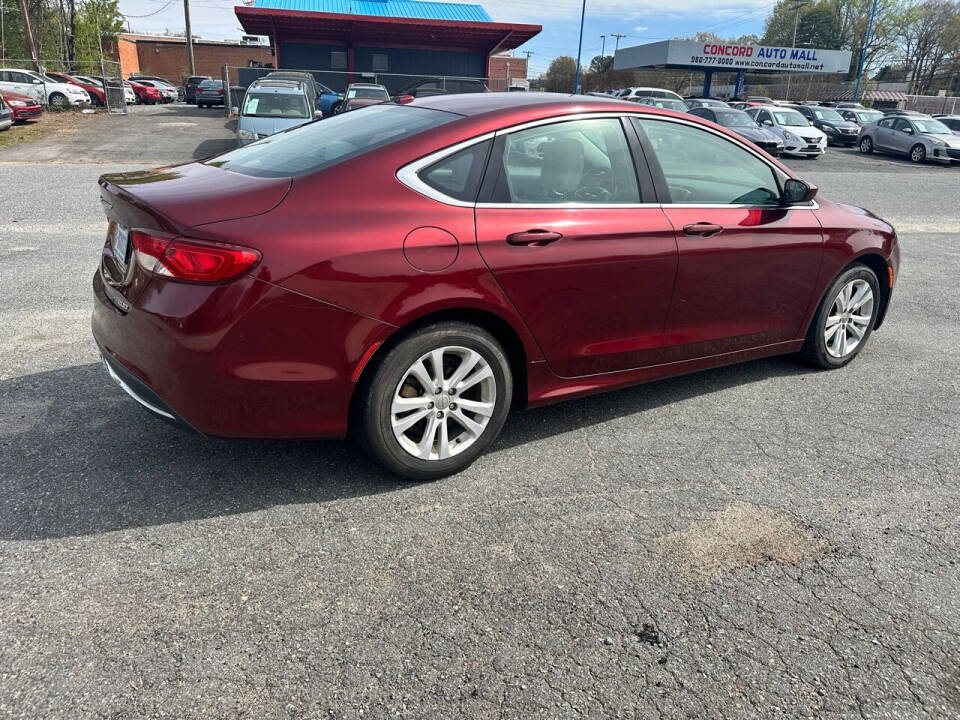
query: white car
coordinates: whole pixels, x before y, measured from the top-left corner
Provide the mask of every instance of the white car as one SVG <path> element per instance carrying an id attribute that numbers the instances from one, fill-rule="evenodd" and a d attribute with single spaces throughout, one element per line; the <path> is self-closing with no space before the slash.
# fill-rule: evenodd
<path id="1" fill-rule="evenodd" d="M 26 95 L 33 97 L 41 103 L 55 107 L 59 107 L 90 102 L 89 94 L 82 87 L 58 81 L 31 71 L 17 68 L 0 68 L 0 90 L 6 90 Z"/>
<path id="2" fill-rule="evenodd" d="M 660 88 L 646 87 L 632 87 L 621 91 L 618 99 L 636 102 L 645 97 L 651 97 L 682 101 L 682 97 L 675 92 Z"/>
<path id="3" fill-rule="evenodd" d="M 134 78 L 137 83 L 149 87 L 153 87 L 159 90 L 163 96 L 163 101 L 164 103 L 177 101 L 178 97 L 177 89 L 173 86 L 167 83 L 155 80 L 146 80 L 138 78 Z"/>
<path id="4" fill-rule="evenodd" d="M 827 136 L 820 130 L 810 124 L 806 117 L 795 109 L 776 106 L 753 106 L 745 110 L 758 124 L 781 138 L 784 144 L 782 154 L 803 157 L 818 157 L 825 152 L 827 145 Z"/>
<path id="5" fill-rule="evenodd" d="M 104 82 L 100 77 L 90 76 L 73 75 L 76 79 L 98 86 L 102 89 L 104 88 Z M 132 88 L 125 84 L 124 87 L 124 99 L 127 104 L 136 104 L 137 98 Z"/>

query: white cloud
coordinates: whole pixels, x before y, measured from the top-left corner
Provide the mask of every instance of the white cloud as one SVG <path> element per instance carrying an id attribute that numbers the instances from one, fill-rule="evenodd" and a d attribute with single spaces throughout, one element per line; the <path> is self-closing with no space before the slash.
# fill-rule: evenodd
<path id="1" fill-rule="evenodd" d="M 634 27 L 634 31 L 637 32 L 643 32 L 648 30 L 649 29 L 647 26 L 639 25 Z"/>

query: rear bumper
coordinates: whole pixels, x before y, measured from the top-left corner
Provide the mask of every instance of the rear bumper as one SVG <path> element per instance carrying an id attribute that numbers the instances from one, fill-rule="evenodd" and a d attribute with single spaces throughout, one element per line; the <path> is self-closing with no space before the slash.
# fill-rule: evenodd
<path id="1" fill-rule="evenodd" d="M 209 436 L 242 438 L 313 437 L 342 437 L 345 433 L 354 384 L 350 376 L 371 344 L 390 333 L 388 325 L 249 277 L 221 286 L 193 285 L 153 279 L 127 313 L 117 308 L 106 295 L 99 271 L 92 282 L 95 298 L 91 329 L 108 367 L 125 386 L 124 390 L 153 414 L 171 423 Z"/>

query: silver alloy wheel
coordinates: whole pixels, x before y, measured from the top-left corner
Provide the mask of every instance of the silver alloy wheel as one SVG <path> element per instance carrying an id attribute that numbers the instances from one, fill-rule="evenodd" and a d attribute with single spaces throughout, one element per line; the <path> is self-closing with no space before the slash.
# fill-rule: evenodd
<path id="1" fill-rule="evenodd" d="M 872 151 L 872 140 L 868 137 L 864 137 L 860 142 L 860 148 L 861 152 L 868 153 Z"/>
<path id="2" fill-rule="evenodd" d="M 445 346 L 424 354 L 407 370 L 395 389 L 390 412 L 394 436 L 406 453 L 423 460 L 444 460 L 465 451 L 481 436 L 493 415 L 496 403 L 496 380 L 489 364 L 480 353 L 462 346 Z"/>
<path id="3" fill-rule="evenodd" d="M 916 163 L 922 162 L 925 157 L 925 153 L 924 148 L 920 145 L 915 145 L 911 152 L 911 160 Z"/>
<path id="4" fill-rule="evenodd" d="M 843 286 L 836 297 L 825 323 L 824 336 L 827 353 L 835 358 L 843 358 L 850 354 L 859 346 L 867 331 L 873 316 L 874 302 L 874 294 L 870 285 L 863 279 L 854 279 Z"/>

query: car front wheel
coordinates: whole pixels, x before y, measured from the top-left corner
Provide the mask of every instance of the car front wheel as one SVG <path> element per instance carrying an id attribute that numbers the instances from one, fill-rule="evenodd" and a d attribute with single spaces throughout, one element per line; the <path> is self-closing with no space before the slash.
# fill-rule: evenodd
<path id="1" fill-rule="evenodd" d="M 65 107 L 68 103 L 67 99 L 65 95 L 59 92 L 55 92 L 50 95 L 49 99 L 49 103 L 51 107 L 56 108 L 61 108 Z"/>
<path id="2" fill-rule="evenodd" d="M 873 152 L 873 143 L 870 137 L 865 137 L 860 140 L 859 148 L 862 153 L 868 154 Z"/>
<path id="3" fill-rule="evenodd" d="M 925 147 L 921 144 L 918 143 L 911 149 L 909 157 L 912 162 L 919 164 L 923 163 L 926 158 L 926 154 Z"/>
<path id="4" fill-rule="evenodd" d="M 506 354 L 493 336 L 480 327 L 458 322 L 443 322 L 423 328 L 395 345 L 370 368 L 360 393 L 356 424 L 360 442 L 369 453 L 396 474 L 411 480 L 431 480 L 458 472 L 469 466 L 497 437 L 507 416 L 512 396 L 512 375 Z"/>
<path id="5" fill-rule="evenodd" d="M 842 367 L 852 361 L 865 345 L 874 327 L 881 303 L 878 278 L 873 270 L 863 264 L 855 264 L 841 274 L 826 293 L 809 329 L 801 354 L 802 358 L 811 364 L 826 369 Z"/>

